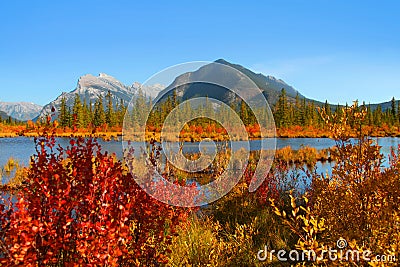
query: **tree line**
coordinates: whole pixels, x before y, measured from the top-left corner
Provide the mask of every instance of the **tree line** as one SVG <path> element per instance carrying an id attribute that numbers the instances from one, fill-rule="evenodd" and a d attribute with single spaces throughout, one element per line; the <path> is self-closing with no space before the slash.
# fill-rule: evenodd
<path id="1" fill-rule="evenodd" d="M 8 117 L 1 118 L 0 122 L 3 124 L 12 126 L 17 125 L 23 125 L 24 123 L 10 116 L 6 116 Z"/>
<path id="2" fill-rule="evenodd" d="M 216 117 L 222 123 L 228 123 L 233 121 L 233 114 L 227 109 L 233 109 L 240 118 L 243 123 L 247 126 L 256 124 L 254 113 L 244 101 L 237 99 L 231 102 L 229 107 L 223 106 L 216 108 L 212 101 L 206 98 L 206 102 L 193 106 L 187 101 L 180 105 L 182 101 L 177 95 L 175 91 L 153 107 L 152 99 L 139 90 L 129 107 L 122 99 L 113 105 L 113 97 L 110 91 L 104 96 L 99 96 L 94 103 L 83 100 L 76 93 L 73 106 L 68 106 L 65 97 L 61 98 L 61 103 L 58 113 L 59 127 L 72 127 L 85 128 L 106 126 L 111 127 L 122 127 L 125 118 L 129 126 L 134 128 L 145 123 L 153 129 L 160 129 L 163 123 L 172 110 L 179 106 L 180 111 L 187 116 L 201 116 L 205 117 L 189 123 L 204 126 L 211 124 L 209 118 Z M 298 95 L 293 99 L 288 97 L 286 90 L 282 88 L 277 102 L 272 108 L 272 112 L 277 128 L 297 126 L 312 126 L 320 129 L 325 126 L 318 109 L 324 108 L 328 116 L 343 112 L 340 105 L 332 105 L 327 101 L 322 104 L 302 98 Z M 377 105 L 374 109 L 368 104 L 356 105 L 356 109 L 366 109 L 367 114 L 364 123 L 366 125 L 380 127 L 384 125 L 391 126 L 400 126 L 400 103 L 393 98 L 391 102 L 391 106 L 384 111 L 381 105 Z M 265 112 L 260 109 L 254 112 Z M 263 117 L 268 117 L 268 114 L 263 114 Z M 177 116 L 176 120 L 183 120 Z"/>
<path id="3" fill-rule="evenodd" d="M 185 127 L 197 126 L 198 127 L 211 127 L 216 130 L 224 125 L 233 128 L 234 116 L 238 116 L 245 126 L 253 125 L 257 122 L 253 112 L 244 101 L 237 99 L 233 101 L 228 105 L 219 105 L 210 98 L 205 97 L 205 101 L 200 101 L 192 103 L 188 101 L 183 101 L 174 90 L 172 94 L 165 97 L 153 105 L 152 100 L 145 98 L 143 94 L 139 94 L 128 110 L 125 117 L 125 121 L 129 127 L 136 128 L 140 125 L 144 125 L 145 121 L 148 127 L 153 130 L 160 131 L 164 123 L 168 116 L 172 116 L 172 120 L 182 122 L 188 118 L 197 118 L 187 123 Z M 269 117 L 264 109 L 260 108 L 255 111 L 263 118 Z M 172 112 L 175 108 L 177 112 Z"/>
<path id="4" fill-rule="evenodd" d="M 277 127 L 305 126 L 324 127 L 324 121 L 318 111 L 318 108 L 324 108 L 328 116 L 335 115 L 333 114 L 340 115 L 343 111 L 339 104 L 333 106 L 327 101 L 322 105 L 318 105 L 313 101 L 309 101 L 304 98 L 301 99 L 298 93 L 294 101 L 289 100 L 285 89 L 282 89 L 277 102 L 273 110 L 275 122 Z M 388 126 L 400 126 L 400 102 L 397 102 L 393 96 L 390 107 L 383 111 L 382 105 L 378 105 L 373 109 L 371 105 L 364 102 L 360 105 L 358 105 L 358 100 L 355 107 L 357 111 L 364 109 L 366 110 L 366 117 L 363 123 L 366 125 L 380 127 L 385 124 Z M 345 108 L 350 107 L 346 103 Z"/>
<path id="5" fill-rule="evenodd" d="M 61 103 L 58 112 L 58 118 L 59 126 L 64 128 L 76 126 L 78 128 L 83 128 L 98 127 L 106 125 L 113 128 L 114 126 L 121 127 L 122 125 L 126 109 L 126 105 L 122 99 L 114 105 L 112 95 L 109 90 L 104 98 L 100 95 L 93 104 L 90 100 L 88 104 L 84 98 L 83 102 L 81 98 L 78 94 L 75 94 L 74 102 L 72 107 L 67 105 L 65 97 L 61 98 Z"/>

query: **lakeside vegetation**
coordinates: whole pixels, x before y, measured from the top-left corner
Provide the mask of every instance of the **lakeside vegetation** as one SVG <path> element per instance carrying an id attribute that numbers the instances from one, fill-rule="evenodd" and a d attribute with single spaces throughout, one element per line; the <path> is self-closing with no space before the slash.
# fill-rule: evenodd
<path id="1" fill-rule="evenodd" d="M 85 137 L 94 136 L 109 140 L 122 135 L 124 119 L 127 127 L 134 129 L 145 120 L 145 115 L 150 114 L 146 124 L 146 129 L 148 140 L 154 135 L 158 136 L 161 131 L 162 123 L 174 108 L 178 106 L 181 100 L 175 93 L 155 105 L 151 112 L 152 100 L 148 98 L 140 91 L 128 110 L 127 104 L 122 101 L 114 103 L 110 90 L 105 97 L 100 97 L 93 103 L 87 103 L 76 94 L 73 106 L 68 108 L 65 98 L 62 98 L 60 107 L 57 111 L 58 116 L 50 119 L 56 127 L 55 135 L 59 137 L 69 137 L 72 133 Z M 341 116 L 342 109 L 349 106 L 342 107 L 338 105 L 332 105 L 327 102 L 322 106 L 318 106 L 314 102 L 297 96 L 294 101 L 289 101 L 283 88 L 277 102 L 272 108 L 272 112 L 276 126 L 276 136 L 286 138 L 309 137 L 313 138 L 322 137 L 334 138 L 328 126 L 321 116 L 319 111 L 322 107 L 329 115 Z M 374 110 L 370 105 L 356 103 L 355 110 L 366 110 L 366 115 L 362 125 L 363 134 L 376 137 L 400 137 L 400 103 L 393 98 L 390 107 L 383 111 L 382 106 L 378 105 Z M 197 119 L 186 124 L 179 136 L 185 141 L 198 141 L 204 138 L 211 138 L 215 140 L 227 140 L 228 136 L 225 129 L 219 124 L 209 119 Z M 42 118 L 35 122 L 16 122 L 10 119 L 0 122 L 0 137 L 7 137 L 26 136 L 30 137 L 39 136 L 48 123 L 48 118 Z M 240 117 L 245 126 L 250 138 L 255 139 L 260 138 L 260 131 L 259 126 L 256 122 L 254 114 L 244 102 L 237 100 L 230 105 Z M 232 121 L 230 113 L 223 108 L 215 110 L 209 100 L 195 108 L 186 103 L 181 108 L 188 114 L 203 114 L 206 118 L 215 115 L 222 121 Z M 358 129 L 350 127 L 347 134 L 356 138 Z M 348 123 L 354 127 L 354 119 L 350 118 Z"/>
<path id="2" fill-rule="evenodd" d="M 392 151 L 389 166 L 383 167 L 383 156 L 379 152 L 379 146 L 362 133 L 367 112 L 354 105 L 335 115 L 326 110 L 321 110 L 321 117 L 336 141 L 336 148 L 328 152 L 335 159 L 331 174 L 321 175 L 311 170 L 292 169 L 288 161 L 297 157 L 299 162 L 328 156 L 327 151 L 320 151 L 306 147 L 298 151 L 285 148 L 277 152 L 277 158 L 260 188 L 251 194 L 248 190 L 257 162 L 257 153 L 253 153 L 240 182 L 224 198 L 199 209 L 176 208 L 159 202 L 144 193 L 127 170 L 126 163 L 102 151 L 95 139 L 71 138 L 69 148 L 58 148 L 54 136 L 44 136 L 36 140 L 37 152 L 23 176 L 23 180 L 14 182 L 19 186 L 13 194 L 15 201 L 2 194 L 0 208 L 0 263 L 4 266 L 24 265 L 29 266 L 99 265 L 116 266 L 253 266 L 376 266 L 397 266 L 397 261 L 382 262 L 340 258 L 336 261 L 329 260 L 323 253 L 330 247 L 336 248 L 336 243 L 340 238 L 347 240 L 347 249 L 361 253 L 366 250 L 371 250 L 370 258 L 379 255 L 390 255 L 392 259 L 398 259 L 400 248 L 400 155 Z M 262 262 L 257 259 L 257 252 L 266 247 L 271 251 L 295 249 L 299 251 L 312 249 L 317 255 L 316 261 L 279 261 L 276 254 Z M 162 175 L 178 184 L 185 184 L 185 176 L 170 169 Z M 161 169 L 156 160 L 158 156 L 150 153 L 149 173 L 154 166 Z M 350 141 L 350 129 L 358 129 L 355 140 Z M 217 178 L 220 171 L 209 173 L 211 180 Z M 7 170 L 14 169 L 17 164 L 13 161 L 8 164 Z M 314 155 L 306 160 L 302 155 Z M 155 184 L 157 190 L 163 189 Z"/>

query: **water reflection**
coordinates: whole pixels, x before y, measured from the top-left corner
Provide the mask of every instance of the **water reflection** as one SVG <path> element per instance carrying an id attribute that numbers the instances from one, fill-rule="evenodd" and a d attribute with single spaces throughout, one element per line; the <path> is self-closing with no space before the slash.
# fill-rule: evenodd
<path id="1" fill-rule="evenodd" d="M 0 138 L 0 166 L 5 165 L 10 157 L 18 160 L 20 164 L 27 166 L 29 164 L 30 156 L 35 154 L 34 142 L 33 138 L 21 137 L 15 138 Z M 302 147 L 307 146 L 314 147 L 319 150 L 331 147 L 335 144 L 334 140 L 326 138 L 277 138 L 277 149 L 289 146 L 294 150 L 297 150 Z M 397 148 L 400 144 L 400 138 L 388 138 L 374 138 L 379 145 L 382 146 L 381 151 L 385 157 L 385 165 L 388 166 L 388 156 L 390 153 L 392 147 Z M 120 159 L 122 156 L 122 142 L 118 140 L 112 141 L 104 141 L 99 138 L 99 143 L 104 151 L 108 151 L 110 153 L 115 153 Z M 183 153 L 195 153 L 199 151 L 199 143 L 183 142 Z M 323 173 L 330 172 L 332 167 L 331 163 L 324 163 L 318 162 L 316 166 L 317 173 Z M 244 142 L 238 141 L 233 141 L 230 148 L 235 152 L 244 146 Z M 252 151 L 260 149 L 260 140 L 252 140 L 250 143 L 250 150 Z M 63 147 L 69 145 L 69 138 L 57 138 L 57 142 Z M 135 149 L 136 153 L 140 153 L 139 143 L 132 142 L 132 145 Z"/>

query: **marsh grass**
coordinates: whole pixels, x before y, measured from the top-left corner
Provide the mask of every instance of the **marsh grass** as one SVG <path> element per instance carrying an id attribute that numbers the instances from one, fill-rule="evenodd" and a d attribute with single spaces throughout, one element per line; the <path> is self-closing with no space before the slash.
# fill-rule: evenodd
<path id="1" fill-rule="evenodd" d="M 327 162 L 325 161 L 332 162 L 331 151 L 335 150 L 333 148 L 317 150 L 316 148 L 308 146 L 304 146 L 297 150 L 293 150 L 290 146 L 286 146 L 286 147 L 276 150 L 275 159 L 277 161 L 281 161 L 291 165 L 301 165 L 305 164 L 310 167 L 313 167 L 318 161 L 323 162 Z"/>
<path id="2" fill-rule="evenodd" d="M 26 177 L 27 172 L 27 168 L 21 165 L 20 165 L 19 161 L 11 157 L 3 167 L 1 167 L 0 172 L 0 191 L 8 191 L 19 190 L 21 187 Z"/>

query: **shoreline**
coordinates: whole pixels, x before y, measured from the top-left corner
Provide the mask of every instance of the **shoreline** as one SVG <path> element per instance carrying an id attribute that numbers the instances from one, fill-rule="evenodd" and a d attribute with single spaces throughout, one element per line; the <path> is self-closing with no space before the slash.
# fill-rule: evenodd
<path id="1" fill-rule="evenodd" d="M 111 141 L 112 139 L 121 138 L 122 136 L 122 132 L 98 132 L 94 133 L 88 132 L 67 132 L 63 133 L 55 133 L 55 137 L 63 138 L 76 137 L 94 137 L 103 139 L 105 141 Z M 278 132 L 275 138 L 289 139 L 294 138 L 322 138 L 333 139 L 331 135 L 326 133 L 308 134 L 303 133 L 281 134 Z M 215 141 L 223 141 L 228 139 L 223 136 L 218 136 L 217 138 L 214 136 L 185 136 L 180 139 L 186 142 L 199 142 L 205 138 L 209 138 Z M 27 137 L 29 138 L 42 136 L 37 133 L 0 133 L 0 138 L 10 138 Z M 385 137 L 400 138 L 400 132 L 398 133 L 384 133 L 364 134 L 367 136 L 374 138 L 383 138 Z M 256 137 L 250 137 L 249 140 L 258 140 L 262 139 L 258 136 Z M 153 137 L 153 133 L 146 135 L 146 139 Z M 156 133 L 156 139 L 159 139 L 159 133 Z M 234 141 L 244 141 L 237 139 L 239 140 L 234 139 Z M 134 134 L 135 137 L 139 135 Z M 357 135 L 354 133 L 354 137 Z M 349 136 L 353 137 L 353 135 Z"/>

